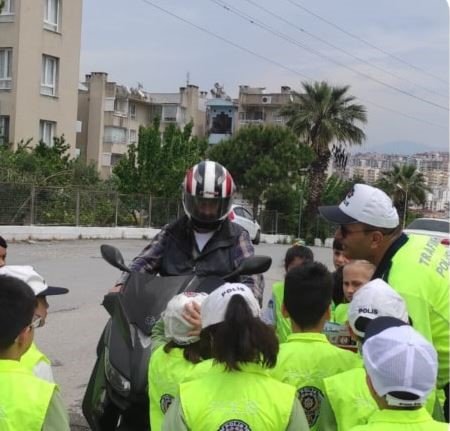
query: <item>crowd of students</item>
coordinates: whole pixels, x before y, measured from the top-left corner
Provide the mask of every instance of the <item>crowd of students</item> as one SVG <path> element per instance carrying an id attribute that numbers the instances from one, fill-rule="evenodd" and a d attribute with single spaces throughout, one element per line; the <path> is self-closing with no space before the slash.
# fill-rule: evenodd
<path id="1" fill-rule="evenodd" d="M 398 215 L 396 220 L 384 197 L 372 193 L 369 208 L 378 199 L 373 211 L 386 210 L 385 218 L 370 218 L 370 223 L 379 223 L 378 229 L 352 229 L 343 224 L 333 245 L 334 274 L 315 258 L 307 246 L 295 245 L 287 251 L 284 263 L 286 273 L 283 281 L 274 284 L 268 309 L 263 313 L 254 293 L 243 283 L 225 283 L 211 293 L 186 292 L 173 297 L 153 331 L 153 349 L 148 371 L 148 382 L 151 430 L 229 431 L 272 430 L 375 431 L 388 430 L 429 431 L 448 430 L 448 414 L 443 407 L 443 389 L 448 391 L 448 345 L 443 340 L 448 331 L 448 316 L 442 306 L 448 303 L 448 282 L 444 292 L 440 277 L 441 250 L 434 243 L 426 249 L 429 253 L 421 258 L 428 268 L 433 261 L 433 274 L 427 278 L 415 268 L 408 268 L 420 282 L 437 288 L 432 299 L 419 294 L 412 278 L 410 291 L 399 285 L 397 265 L 392 268 L 393 256 L 410 241 L 397 231 Z M 33 343 L 34 330 L 44 323 L 48 305 L 46 295 L 66 293 L 60 288 L 52 288 L 30 267 L 3 266 L 0 270 L 0 378 L 0 430 L 68 430 L 69 426 L 58 389 L 48 370 L 49 361 Z M 358 349 L 337 347 L 323 330 L 330 321 L 347 328 Z M 359 188 L 348 195 L 342 206 L 351 208 L 353 196 L 373 191 Z M 349 240 L 351 234 L 374 233 L 355 242 Z M 390 254 L 389 266 L 384 261 L 387 249 Z M 417 245 L 419 240 L 412 239 L 410 244 Z"/>

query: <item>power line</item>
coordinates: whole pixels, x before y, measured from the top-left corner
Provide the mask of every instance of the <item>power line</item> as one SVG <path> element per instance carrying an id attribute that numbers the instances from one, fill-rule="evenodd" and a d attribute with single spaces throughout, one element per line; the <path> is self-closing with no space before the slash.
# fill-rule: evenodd
<path id="1" fill-rule="evenodd" d="M 218 39 L 232 46 L 250 54 L 260 59 L 262 59 L 294 74 L 313 81 L 314 79 L 296 70 L 286 66 L 240 45 L 225 38 L 209 30 L 157 5 L 149 0 L 140 0 L 144 3 L 184 23 Z M 403 112 L 388 108 L 365 99 L 358 98 L 361 100 L 378 107 L 410 119 L 437 127 L 444 128 L 448 127 L 429 122 L 418 117 L 411 116 L 403 113 Z"/>
<path id="2" fill-rule="evenodd" d="M 212 2 L 232 13 L 247 21 L 251 24 L 255 25 L 273 34 L 278 37 L 291 43 L 311 53 L 337 65 L 346 68 L 354 73 L 364 77 L 383 86 L 415 99 L 423 102 L 442 110 L 449 111 L 447 107 L 436 103 L 427 99 L 417 96 L 412 93 L 385 82 L 368 74 L 361 72 L 314 49 L 306 46 L 285 34 L 280 32 L 259 20 L 220 0 L 209 0 Z"/>
<path id="3" fill-rule="evenodd" d="M 284 0 L 312 15 L 318 19 L 337 29 L 345 34 L 350 37 L 357 40 L 378 51 L 404 64 L 440 81 L 444 83 L 448 86 L 448 81 L 444 80 L 444 79 L 408 62 L 397 56 L 385 50 L 354 34 L 349 32 L 331 21 L 312 11 L 297 2 L 293 0 Z"/>
<path id="4" fill-rule="evenodd" d="M 270 10 L 260 5 L 253 0 L 244 0 L 248 3 L 262 10 L 268 14 L 289 25 L 299 31 L 310 36 L 315 39 L 337 50 L 342 52 L 358 61 L 377 69 L 382 72 L 390 75 L 398 79 L 409 83 L 428 92 L 436 95 L 447 100 L 447 96 L 444 95 L 438 91 L 432 90 L 422 85 L 400 76 L 375 64 L 355 55 L 348 51 L 342 48 L 337 46 L 323 38 L 312 33 L 299 26 Z"/>
<path id="5" fill-rule="evenodd" d="M 282 64 L 265 56 L 240 45 L 213 32 L 188 20 L 165 9 L 155 4 L 149 0 L 140 0 L 143 2 L 183 22 L 199 30 L 224 42 L 236 48 L 275 65 L 283 69 L 313 81 L 313 78 L 312 78 L 303 73 Z"/>

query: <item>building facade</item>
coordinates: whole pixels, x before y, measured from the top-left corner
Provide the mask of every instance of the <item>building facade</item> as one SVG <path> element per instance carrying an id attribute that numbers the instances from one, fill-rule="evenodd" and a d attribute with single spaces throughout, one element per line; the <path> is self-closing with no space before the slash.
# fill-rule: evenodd
<path id="1" fill-rule="evenodd" d="M 199 92 L 198 86 L 190 85 L 180 88 L 179 93 L 152 93 L 145 91 L 141 87 L 131 88 L 108 81 L 108 73 L 94 72 L 86 76 L 85 81 L 80 87 L 78 105 L 78 118 L 82 125 L 82 129 L 77 138 L 77 148 L 80 153 L 80 157 L 88 163 L 94 163 L 103 178 L 107 178 L 111 175 L 113 167 L 127 151 L 130 144 L 138 141 L 139 126 L 149 126 L 157 116 L 160 120 L 160 129 L 162 133 L 169 124 L 175 124 L 181 128 L 192 121 L 193 125 L 193 136 L 205 136 L 206 100 L 206 92 Z"/>
<path id="2" fill-rule="evenodd" d="M 40 140 L 52 146 L 54 137 L 64 135 L 66 140 L 71 146 L 71 155 L 75 155 L 75 147 L 77 128 L 77 96 L 79 68 L 82 10 L 82 0 L 6 0 L 0 18 L 0 143 L 12 143 L 15 148 L 21 140 L 26 141 L 32 138 L 32 146 Z"/>
<path id="3" fill-rule="evenodd" d="M 286 119 L 279 115 L 279 109 L 293 99 L 293 95 L 290 87 L 282 85 L 280 93 L 266 93 L 265 88 L 253 87 L 246 85 L 239 86 L 238 107 L 238 115 L 237 128 L 251 124 L 266 124 L 285 125 Z"/>

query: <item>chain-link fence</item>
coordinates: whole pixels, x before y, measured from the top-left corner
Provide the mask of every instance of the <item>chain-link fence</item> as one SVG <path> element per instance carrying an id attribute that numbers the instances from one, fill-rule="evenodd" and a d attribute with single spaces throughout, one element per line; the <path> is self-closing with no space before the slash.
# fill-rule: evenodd
<path id="1" fill-rule="evenodd" d="M 157 198 L 144 194 L 121 194 L 115 191 L 76 188 L 72 187 L 43 187 L 26 184 L 0 183 L 0 225 L 55 225 L 78 226 L 127 226 L 159 228 L 176 219 L 184 213 L 180 199 Z M 273 210 L 261 210 L 257 218 L 263 234 L 282 234 L 298 236 L 299 214 L 286 214 Z M 332 235 L 334 228 L 318 218 L 312 230 L 313 237 L 320 237 Z"/>
<path id="2" fill-rule="evenodd" d="M 116 226 L 159 227 L 174 220 L 181 215 L 182 208 L 179 199 L 156 198 L 143 194 L 123 194 L 113 191 L 98 191 L 90 189 L 81 189 L 69 187 L 40 187 L 28 184 L 22 184 L 0 183 L 0 225 L 46 225 L 89 226 Z"/>

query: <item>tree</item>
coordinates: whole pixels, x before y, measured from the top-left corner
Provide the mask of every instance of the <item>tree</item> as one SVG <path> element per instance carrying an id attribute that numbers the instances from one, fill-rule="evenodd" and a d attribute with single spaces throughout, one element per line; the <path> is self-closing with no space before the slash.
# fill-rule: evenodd
<path id="1" fill-rule="evenodd" d="M 408 206 L 411 201 L 419 205 L 423 205 L 426 200 L 426 192 L 431 192 L 430 188 L 426 185 L 426 181 L 424 175 L 416 169 L 415 165 L 398 165 L 394 164 L 392 170 L 382 172 L 382 176 L 378 181 L 376 185 L 392 197 L 394 204 L 402 219 L 406 221 L 408 214 Z"/>
<path id="2" fill-rule="evenodd" d="M 304 93 L 293 93 L 294 99 L 280 110 L 280 114 L 288 119 L 287 124 L 298 137 L 301 142 L 303 142 L 311 148 L 315 157 L 311 164 L 308 174 L 308 181 L 310 194 L 305 211 L 305 221 L 310 231 L 317 216 L 317 208 L 321 204 L 324 187 L 326 183 L 326 173 L 331 155 L 330 145 L 335 142 L 344 146 L 360 145 L 366 137 L 363 131 L 355 123 L 367 123 L 366 108 L 362 105 L 354 103 L 355 97 L 348 95 L 349 86 L 331 86 L 325 82 L 316 82 L 312 84 L 302 82 Z"/>
<path id="3" fill-rule="evenodd" d="M 256 216 L 259 205 L 270 197 L 270 190 L 278 189 L 279 184 L 293 188 L 297 187 L 301 169 L 307 166 L 312 159 L 312 155 L 309 149 L 300 143 L 289 129 L 279 126 L 265 125 L 251 125 L 240 129 L 235 136 L 212 147 L 208 153 L 208 157 L 224 165 L 230 171 L 244 197 L 252 202 L 254 216 Z"/>
<path id="4" fill-rule="evenodd" d="M 161 136 L 159 129 L 160 123 L 157 118 L 152 125 L 147 127 L 139 127 L 139 137 L 137 145 L 130 145 L 127 153 L 113 169 L 119 189 L 122 193 L 148 193 L 158 197 L 175 197 L 179 195 L 180 185 L 188 168 L 203 159 L 207 146 L 206 141 L 192 136 L 192 122 L 181 129 L 174 125 L 169 125 Z"/>

